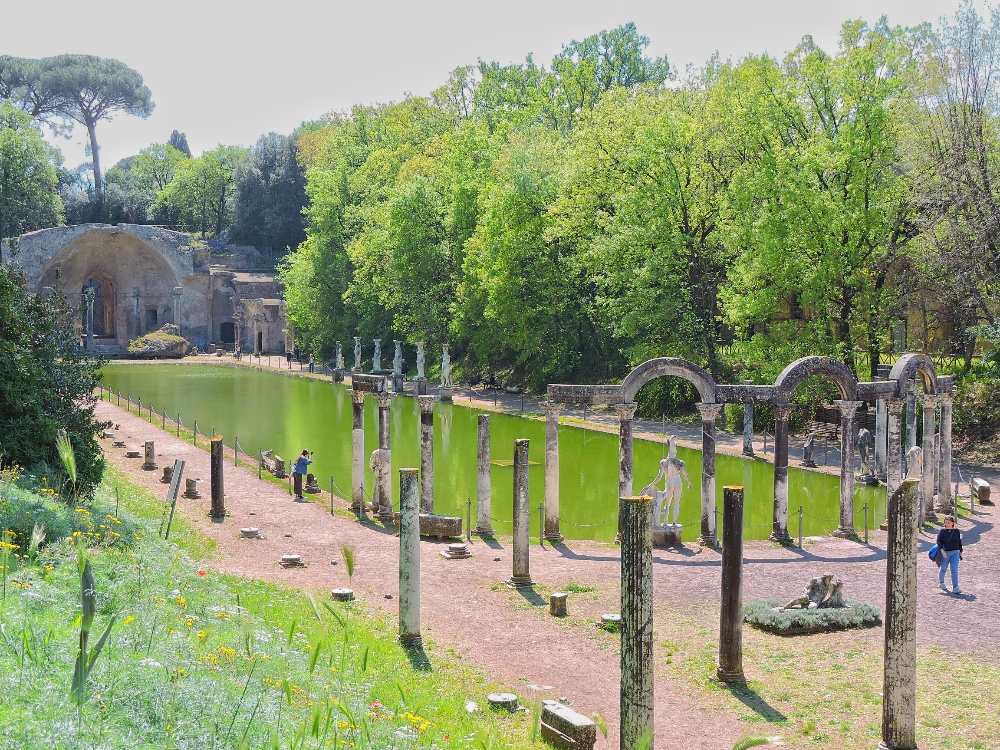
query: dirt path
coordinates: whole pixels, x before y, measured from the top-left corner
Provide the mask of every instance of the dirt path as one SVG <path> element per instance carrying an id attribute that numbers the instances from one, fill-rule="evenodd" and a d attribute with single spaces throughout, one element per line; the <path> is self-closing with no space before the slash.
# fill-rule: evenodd
<path id="1" fill-rule="evenodd" d="M 619 554 L 614 546 L 588 542 L 531 548 L 531 574 L 540 591 L 516 595 L 496 585 L 512 575 L 509 542 L 491 543 L 474 539 L 471 559 L 448 561 L 438 554 L 444 545 L 430 541 L 421 542 L 421 601 L 422 627 L 432 665 L 435 652 L 449 647 L 521 696 L 528 695 L 527 683 L 551 687 L 543 697 L 567 696 L 581 713 L 599 712 L 608 722 L 609 739 L 599 739 L 598 748 L 617 748 L 619 663 L 615 639 L 592 625 L 602 612 L 618 612 Z M 283 488 L 258 479 L 252 471 L 225 466 L 226 508 L 232 515 L 221 524 L 209 523 L 209 454 L 108 403 L 99 402 L 96 417 L 118 424 L 117 436 L 134 449 L 153 439 L 161 467 L 180 457 L 187 462 L 185 477 L 203 477 L 202 500 L 179 500 L 178 511 L 217 542 L 216 556 L 205 563 L 223 571 L 314 591 L 348 585 L 344 564 L 332 565 L 344 543 L 354 546 L 357 560 L 353 586 L 360 599 L 396 614 L 398 539 L 388 530 L 329 514 L 329 494 L 316 503 L 294 503 Z M 977 516 L 960 524 L 967 548 L 961 568 L 963 596 L 941 595 L 936 586 L 936 569 L 924 553 L 934 538 L 922 534 L 918 559 L 918 642 L 1000 660 L 1000 646 L 983 638 L 995 618 L 992 605 L 1000 591 L 1000 536 L 992 533 L 996 509 L 977 506 Z M 808 578 L 830 570 L 843 580 L 847 596 L 880 605 L 884 602 L 885 534 L 876 532 L 868 545 L 824 537 L 804 550 L 777 547 L 765 542 L 745 542 L 745 599 L 798 596 Z M 696 615 L 716 627 L 720 580 L 719 552 L 694 546 L 679 551 L 654 550 L 654 587 L 657 619 L 678 611 Z M 683 726 L 686 748 L 712 750 L 730 746 L 746 732 L 747 726 L 659 672 L 656 678 L 656 730 L 666 736 Z M 125 450 L 104 442 L 106 456 L 140 484 L 164 498 L 167 486 L 158 482 L 161 472 L 143 472 L 140 460 L 124 458 Z M 548 618 L 544 595 L 575 582 L 596 588 L 596 593 L 569 596 L 570 621 Z M 300 553 L 309 565 L 303 569 L 281 569 L 276 562 L 284 553 Z M 266 539 L 259 541 L 239 539 L 240 526 L 258 526 Z M 873 646 L 881 642 L 881 630 L 870 632 Z M 749 679 L 754 677 L 754 664 L 744 664 Z"/>

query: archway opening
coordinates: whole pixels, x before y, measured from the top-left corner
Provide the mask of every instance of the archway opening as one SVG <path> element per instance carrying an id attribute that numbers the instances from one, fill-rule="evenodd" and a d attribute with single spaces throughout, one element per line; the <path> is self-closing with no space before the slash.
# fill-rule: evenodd
<path id="1" fill-rule="evenodd" d="M 115 337 L 115 294 L 110 280 L 102 277 L 91 277 L 84 284 L 81 291 L 85 295 L 89 289 L 93 297 L 93 333 L 95 337 Z M 87 330 L 87 311 L 83 310 L 82 329 Z"/>
<path id="2" fill-rule="evenodd" d="M 222 322 L 220 325 L 220 339 L 225 344 L 231 344 L 235 343 L 235 333 L 234 324 L 231 322 Z"/>

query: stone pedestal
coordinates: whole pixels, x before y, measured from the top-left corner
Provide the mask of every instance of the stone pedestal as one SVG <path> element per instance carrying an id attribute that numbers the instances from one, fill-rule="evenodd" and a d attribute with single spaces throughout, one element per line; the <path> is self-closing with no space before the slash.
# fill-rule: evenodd
<path id="1" fill-rule="evenodd" d="M 532 587 L 533 583 L 530 576 L 529 559 L 530 510 L 529 505 L 529 473 L 528 456 L 529 440 L 517 438 L 514 442 L 513 485 L 513 571 L 509 583 L 516 587 Z"/>
<path id="2" fill-rule="evenodd" d="M 544 536 L 546 540 L 557 543 L 563 541 L 559 526 L 559 452 L 558 421 L 561 405 L 550 401 L 544 401 L 541 406 L 546 418 L 545 441 L 544 518 Z"/>
<path id="3" fill-rule="evenodd" d="M 198 489 L 199 479 L 187 478 L 189 479 L 185 479 L 185 492 L 183 493 L 183 497 L 191 499 L 199 499 L 202 497 Z"/>
<path id="4" fill-rule="evenodd" d="M 334 383 L 343 383 L 345 379 L 345 370 L 339 368 L 334 370 L 332 375 L 332 379 Z"/>
<path id="5" fill-rule="evenodd" d="M 481 414 L 477 416 L 478 428 L 477 497 L 477 520 L 474 533 L 481 535 L 491 536 L 495 534 L 491 520 L 491 474 L 490 451 L 490 414 Z"/>
<path id="6" fill-rule="evenodd" d="M 724 491 L 722 568 L 719 655 L 716 674 L 719 680 L 731 684 L 746 684 L 742 663 L 742 631 L 743 613 L 742 609 L 743 523 L 743 511 L 744 489 L 739 486 L 725 486 Z"/>
<path id="7" fill-rule="evenodd" d="M 774 457 L 774 492 L 773 525 L 772 532 L 769 538 L 773 541 L 781 543 L 791 541 L 787 531 L 788 513 L 788 422 L 791 410 L 791 404 L 776 404 L 774 408 L 775 412 Z"/>
<path id="8" fill-rule="evenodd" d="M 402 394 L 404 391 L 404 379 L 402 375 L 397 375 L 394 373 L 392 377 L 392 386 L 393 392 Z"/>
<path id="9" fill-rule="evenodd" d="M 620 662 L 621 670 L 620 695 L 620 747 L 624 750 L 639 747 L 639 740 L 647 737 L 652 741 L 654 700 L 653 683 L 653 590 L 651 537 L 652 521 L 652 500 L 649 496 L 620 497 L 621 519 L 621 622 Z"/>
<path id="10" fill-rule="evenodd" d="M 452 402 L 452 388 L 443 386 L 439 388 L 439 397 L 441 401 L 448 402 Z"/>
<path id="11" fill-rule="evenodd" d="M 683 546 L 682 537 L 683 526 L 679 524 L 669 524 L 662 526 L 654 527 L 652 533 L 652 542 L 653 546 L 662 548 Z"/>
<path id="12" fill-rule="evenodd" d="M 146 441 L 144 445 L 144 461 L 141 469 L 149 471 L 154 470 L 158 468 L 155 462 L 155 450 L 154 441 Z"/>
<path id="13" fill-rule="evenodd" d="M 171 482 L 173 473 L 173 466 L 164 466 L 163 469 L 163 473 L 159 481 L 162 483 L 168 484 Z"/>
<path id="14" fill-rule="evenodd" d="M 551 616 L 560 617 L 565 617 L 567 614 L 567 602 L 568 594 L 564 592 L 555 592 L 550 595 L 549 610 Z"/>
<path id="15" fill-rule="evenodd" d="M 427 387 L 427 382 L 426 378 L 419 377 L 414 381 L 416 394 L 419 396 L 427 395 L 428 388 Z"/>
<path id="16" fill-rule="evenodd" d="M 420 561 L 419 538 L 420 533 L 419 510 L 419 470 L 415 468 L 404 468 L 399 470 L 400 492 L 399 613 L 399 642 L 406 646 L 419 646 L 422 642 L 420 626 Z"/>
<path id="17" fill-rule="evenodd" d="M 306 474 L 306 482 L 303 489 L 306 494 L 317 494 L 321 492 L 321 488 L 318 484 L 316 477 L 311 473 Z"/>

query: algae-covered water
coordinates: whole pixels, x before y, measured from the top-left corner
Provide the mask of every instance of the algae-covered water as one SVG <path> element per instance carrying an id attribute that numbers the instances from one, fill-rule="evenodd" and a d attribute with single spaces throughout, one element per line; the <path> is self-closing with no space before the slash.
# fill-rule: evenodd
<path id="1" fill-rule="evenodd" d="M 213 427 L 230 448 L 238 437 L 241 448 L 254 457 L 261 448 L 291 460 L 305 448 L 315 452 L 312 469 L 325 490 L 332 484 L 339 497 L 350 497 L 352 434 L 352 404 L 347 388 L 324 380 L 295 377 L 250 369 L 204 365 L 145 365 L 109 364 L 103 370 L 105 386 L 154 409 L 190 426 L 197 420 L 200 434 L 210 434 Z M 569 539 L 613 540 L 616 529 L 618 482 L 618 435 L 563 425 L 559 427 L 561 532 Z M 482 411 L 459 404 L 437 403 L 434 424 L 434 512 L 465 517 L 467 499 L 471 498 L 473 523 L 476 516 L 477 416 Z M 519 438 L 529 438 L 530 482 L 532 534 L 538 534 L 539 505 L 543 502 L 544 420 L 496 413 L 491 418 L 492 514 L 497 531 L 511 534 L 513 442 Z M 770 534 L 773 502 L 773 465 L 719 454 L 716 465 L 717 504 L 721 521 L 722 486 L 735 483 L 745 487 L 744 523 L 746 539 L 764 539 Z M 803 534 L 827 534 L 839 525 L 839 477 L 789 468 L 789 534 L 798 534 L 798 508 L 803 507 Z M 419 408 L 414 398 L 398 397 L 391 402 L 391 438 L 394 504 L 398 507 L 398 468 L 419 466 Z M 694 540 L 699 534 L 701 452 L 678 448 L 692 481 L 691 490 L 684 486 L 680 518 L 686 540 Z M 641 488 L 655 476 L 666 446 L 656 441 L 634 440 L 634 488 Z M 857 487 L 855 527 L 864 528 L 863 504 L 869 503 L 869 524 L 883 521 L 885 512 L 884 488 Z M 365 408 L 365 492 L 371 494 L 374 476 L 367 469 L 367 457 L 377 446 L 377 411 L 374 398 L 367 398 Z"/>

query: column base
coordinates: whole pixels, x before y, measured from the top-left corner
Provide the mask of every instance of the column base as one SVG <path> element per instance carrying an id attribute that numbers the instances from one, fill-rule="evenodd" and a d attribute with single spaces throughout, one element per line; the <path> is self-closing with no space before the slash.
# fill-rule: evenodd
<path id="1" fill-rule="evenodd" d="M 755 458 L 756 457 L 755 453 L 752 448 L 748 451 L 749 450 L 744 449 L 741 454 L 745 457 L 751 458 Z"/>
<path id="2" fill-rule="evenodd" d="M 530 588 L 534 586 L 534 584 L 529 575 L 514 575 L 505 582 L 513 588 Z"/>
<path id="3" fill-rule="evenodd" d="M 380 508 L 378 511 L 377 516 L 379 520 L 384 522 L 391 523 L 394 521 L 395 517 L 394 513 L 391 508 L 388 509 L 384 508 Z"/>
<path id="4" fill-rule="evenodd" d="M 768 537 L 769 541 L 780 543 L 789 543 L 792 541 L 786 529 L 780 529 L 772 532 Z"/>
<path id="5" fill-rule="evenodd" d="M 924 518 L 924 523 L 931 521 L 937 521 L 938 517 L 933 507 L 933 506 L 925 511 Z"/>
<path id="6" fill-rule="evenodd" d="M 841 538 L 853 538 L 857 536 L 856 531 L 853 526 L 842 526 L 830 533 L 832 537 Z"/>
<path id="7" fill-rule="evenodd" d="M 939 513 L 950 514 L 954 512 L 954 501 L 950 498 L 945 498 L 936 494 L 934 502 L 934 510 Z"/>
<path id="8" fill-rule="evenodd" d="M 484 528 L 478 526 L 473 529 L 472 533 L 481 536 L 495 536 L 496 534 L 495 530 L 488 526 Z"/>
<path id="9" fill-rule="evenodd" d="M 564 536 L 557 530 L 546 530 L 544 534 L 545 540 L 554 543 L 560 543 L 564 541 Z"/>
<path id="10" fill-rule="evenodd" d="M 917 746 L 915 745 L 905 747 L 897 745 L 889 745 L 884 742 L 886 741 L 880 741 L 877 747 L 877 750 L 918 750 Z"/>
<path id="11" fill-rule="evenodd" d="M 405 647 L 418 647 L 422 646 L 422 636 L 418 634 L 408 634 L 398 636 L 398 642 Z"/>
<path id="12" fill-rule="evenodd" d="M 711 534 L 703 534 L 699 536 L 698 540 L 701 545 L 705 547 L 709 547 L 714 548 L 718 546 L 718 540 L 716 535 L 713 533 Z"/>
<path id="13" fill-rule="evenodd" d="M 664 526 L 654 527 L 652 531 L 652 543 L 654 547 L 677 547 L 682 546 L 682 526 L 673 524 L 669 524 Z"/>
<path id="14" fill-rule="evenodd" d="M 801 466 L 805 468 L 818 468 L 818 467 L 814 460 L 803 460 Z"/>
<path id="15" fill-rule="evenodd" d="M 452 402 L 452 388 L 448 387 L 441 387 L 439 390 L 439 396 L 441 401 L 446 402 Z"/>
<path id="16" fill-rule="evenodd" d="M 717 665 L 716 675 L 717 679 L 722 682 L 733 685 L 746 685 L 746 679 L 742 670 L 731 671 L 725 670 L 721 667 Z"/>

